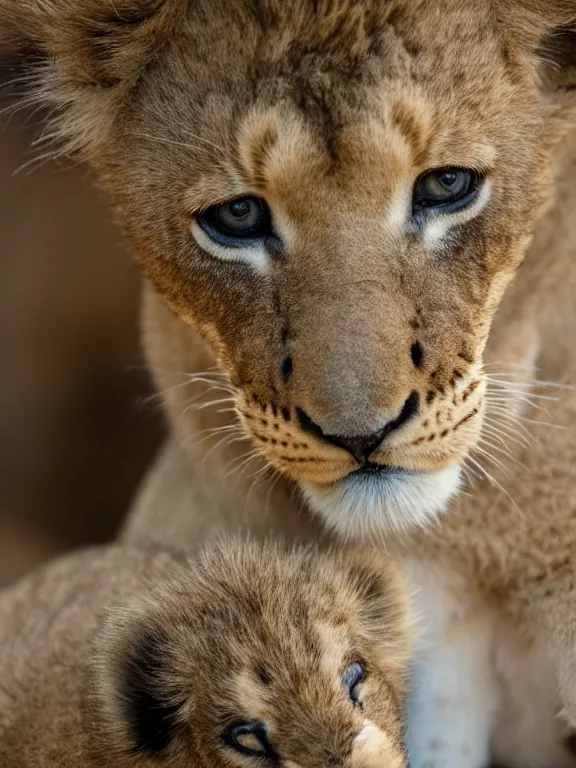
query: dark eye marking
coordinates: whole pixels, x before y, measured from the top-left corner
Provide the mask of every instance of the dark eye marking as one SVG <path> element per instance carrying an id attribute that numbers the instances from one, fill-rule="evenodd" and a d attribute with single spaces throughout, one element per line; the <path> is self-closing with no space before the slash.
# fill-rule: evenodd
<path id="1" fill-rule="evenodd" d="M 226 728 L 222 735 L 222 739 L 227 746 L 239 753 L 249 757 L 254 757 L 265 758 L 275 762 L 279 761 L 278 754 L 270 743 L 266 728 L 262 722 L 238 722 L 232 724 Z"/>
<path id="2" fill-rule="evenodd" d="M 360 684 L 364 681 L 366 674 L 364 667 L 359 662 L 354 662 L 346 668 L 342 676 L 342 682 L 347 690 L 348 696 L 354 705 L 355 706 L 361 707 L 361 703 L 359 700 L 359 690 Z"/>

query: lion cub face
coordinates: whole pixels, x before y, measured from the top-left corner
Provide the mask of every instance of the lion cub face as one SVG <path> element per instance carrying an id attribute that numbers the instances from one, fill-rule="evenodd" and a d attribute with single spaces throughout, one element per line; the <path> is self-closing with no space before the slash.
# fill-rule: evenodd
<path id="1" fill-rule="evenodd" d="M 268 766 L 311 767 L 327 765 L 366 768 L 405 766 L 402 738 L 404 675 L 409 652 L 405 597 L 393 567 L 375 556 L 341 559 L 312 551 L 289 553 L 255 546 L 208 551 L 194 568 L 137 604 L 111 613 L 97 643 L 97 672 L 94 686 L 100 711 L 103 754 L 119 759 L 117 765 L 216 766 L 246 768 Z"/>
<path id="2" fill-rule="evenodd" d="M 494 313 L 507 285 L 523 259 L 548 188 L 549 155 L 569 112 L 553 73 L 562 72 L 567 36 L 554 34 L 575 22 L 572 1 L 383 0 L 260 0 L 119 0 L 114 3 L 25 0 L 27 14 L 5 13 L 9 31 L 27 18 L 19 32 L 50 56 L 40 76 L 43 97 L 62 115 L 53 133 L 86 154 L 119 210 L 146 276 L 183 320 L 202 331 L 233 385 L 239 418 L 265 457 L 284 474 L 299 483 L 330 525 L 350 533 L 367 524 L 399 527 L 433 517 L 456 489 L 462 460 L 478 438 L 484 406 L 482 355 Z"/>

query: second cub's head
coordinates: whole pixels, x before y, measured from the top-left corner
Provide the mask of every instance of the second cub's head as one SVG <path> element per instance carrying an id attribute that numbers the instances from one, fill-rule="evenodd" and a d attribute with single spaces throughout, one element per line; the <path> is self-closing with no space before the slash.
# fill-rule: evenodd
<path id="1" fill-rule="evenodd" d="M 271 546 L 235 545 L 212 548 L 171 583 L 157 586 L 143 600 L 112 610 L 96 643 L 97 662 L 94 686 L 99 733 L 97 748 L 113 765 L 230 768 L 317 768 L 323 766 L 358 768 L 403 768 L 404 683 L 410 647 L 406 597 L 394 566 L 376 555 L 331 555 L 312 550 L 285 552 Z"/>
<path id="2" fill-rule="evenodd" d="M 56 116 L 49 137 L 86 156 L 118 209 L 145 275 L 182 320 L 201 331 L 230 379 L 241 423 L 264 455 L 281 473 L 299 484 L 329 524 L 346 532 L 425 521 L 438 512 L 458 486 L 459 466 L 478 438 L 486 399 L 482 356 L 494 314 L 506 287 L 522 261 L 550 187 L 549 158 L 574 106 L 574 0 L 340 0 L 18 0 L 0 0 L 0 27 L 13 43 L 38 50 L 38 94 Z"/>

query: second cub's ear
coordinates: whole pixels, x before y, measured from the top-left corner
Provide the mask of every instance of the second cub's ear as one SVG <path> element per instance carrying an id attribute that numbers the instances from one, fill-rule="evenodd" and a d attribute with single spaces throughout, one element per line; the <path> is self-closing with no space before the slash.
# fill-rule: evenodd
<path id="1" fill-rule="evenodd" d="M 142 601 L 131 605 L 115 608 L 110 611 L 96 641 L 91 695 L 93 718 L 97 725 L 96 750 L 108 754 L 150 758 L 159 758 L 172 752 L 182 727 L 181 715 L 185 702 L 178 691 L 173 668 L 173 646 L 168 629 L 159 618 L 157 606 Z"/>
<path id="2" fill-rule="evenodd" d="M 361 549 L 356 551 L 343 553 L 343 572 L 347 574 L 351 586 L 359 601 L 358 628 L 367 641 L 380 651 L 387 664 L 403 672 L 406 668 L 412 653 L 413 621 L 409 595 L 398 564 L 394 561 L 375 550 Z"/>
<path id="3" fill-rule="evenodd" d="M 0 0 L 0 45 L 11 49 L 31 51 L 37 55 L 55 60 L 63 77 L 83 84 L 109 87 L 133 78 L 162 44 L 185 8 L 185 0 L 64 0 Z"/>

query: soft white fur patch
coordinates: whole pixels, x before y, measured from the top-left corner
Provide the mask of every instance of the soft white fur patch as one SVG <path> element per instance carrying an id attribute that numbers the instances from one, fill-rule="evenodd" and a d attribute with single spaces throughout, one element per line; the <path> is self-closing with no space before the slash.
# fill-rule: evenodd
<path id="1" fill-rule="evenodd" d="M 423 233 L 425 247 L 432 250 L 441 244 L 445 237 L 454 226 L 463 224 L 471 220 L 480 214 L 487 204 L 490 198 L 492 186 L 488 178 L 483 184 L 476 199 L 469 205 L 460 211 L 452 213 L 439 213 L 431 216 L 424 226 Z"/>
<path id="2" fill-rule="evenodd" d="M 411 688 L 408 700 L 408 716 L 407 743 L 411 768 L 481 768 L 490 764 L 490 750 L 492 729 L 499 702 L 499 689 L 492 663 L 494 631 L 493 616 L 486 611 L 477 611 L 475 605 L 462 603 L 440 572 L 413 560 L 403 562 L 405 575 L 418 591 L 418 605 L 425 636 L 413 664 Z"/>
<path id="3" fill-rule="evenodd" d="M 244 263 L 250 266 L 258 273 L 263 275 L 267 274 L 269 266 L 269 256 L 263 243 L 258 241 L 248 244 L 244 247 L 237 247 L 227 246 L 217 243 L 206 234 L 196 221 L 194 221 L 191 228 L 193 236 L 200 247 L 215 258 L 225 261 L 230 261 Z"/>
<path id="4" fill-rule="evenodd" d="M 381 732 L 378 727 L 369 721 L 365 721 L 364 725 L 355 738 L 353 743 L 360 745 L 375 740 L 379 741 L 381 737 Z"/>
<path id="5" fill-rule="evenodd" d="M 449 571 L 414 558 L 407 558 L 403 563 L 403 573 L 415 591 L 423 636 L 419 641 L 413 668 L 408 703 L 408 728 L 407 741 L 411 768 L 479 768 L 494 762 L 516 768 L 574 768 L 574 758 L 562 745 L 568 729 L 558 716 L 559 702 L 556 680 L 550 655 L 539 639 L 531 641 L 514 629 L 506 616 L 482 604 L 472 592 L 466 593 L 458 577 Z"/>
<path id="6" fill-rule="evenodd" d="M 402 533 L 415 526 L 422 527 L 435 523 L 460 485 L 460 468 L 456 466 L 433 472 L 387 472 L 380 475 L 351 475 L 339 482 L 327 487 L 322 487 L 308 483 L 301 484 L 304 493 L 313 510 L 321 516 L 325 524 L 341 535 L 353 537 L 382 535 L 388 533 Z"/>

